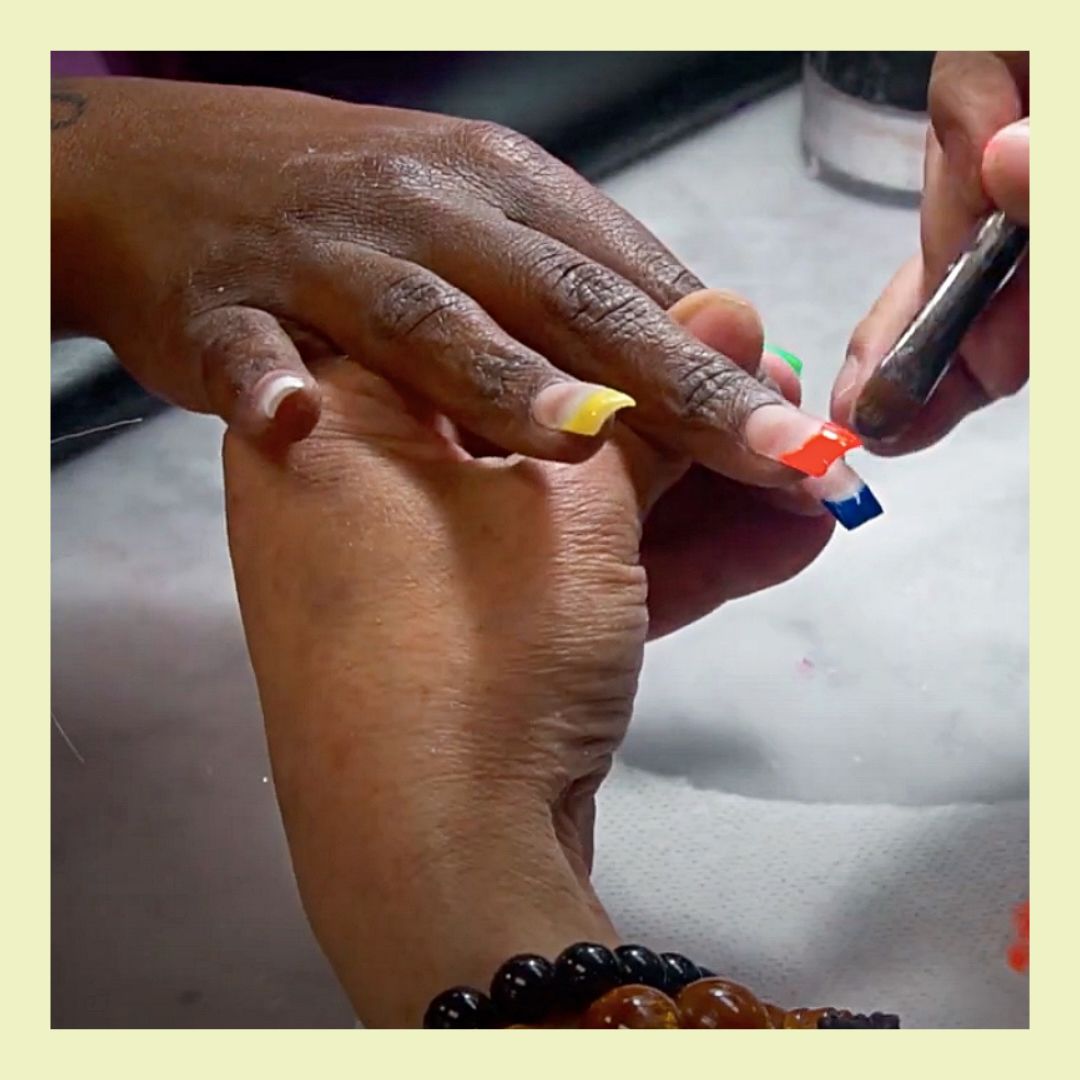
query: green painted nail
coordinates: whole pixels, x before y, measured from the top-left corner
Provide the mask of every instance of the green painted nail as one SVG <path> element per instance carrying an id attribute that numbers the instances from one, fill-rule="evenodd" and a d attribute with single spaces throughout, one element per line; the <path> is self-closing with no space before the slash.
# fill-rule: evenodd
<path id="1" fill-rule="evenodd" d="M 803 368 L 803 362 L 795 355 L 785 350 L 767 343 L 764 346 L 765 350 L 778 356 L 784 360 L 792 369 L 797 375 L 801 375 Z"/>

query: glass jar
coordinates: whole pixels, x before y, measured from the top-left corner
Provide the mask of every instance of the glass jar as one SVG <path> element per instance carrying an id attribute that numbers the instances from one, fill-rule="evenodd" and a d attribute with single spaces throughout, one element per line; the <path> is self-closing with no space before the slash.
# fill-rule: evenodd
<path id="1" fill-rule="evenodd" d="M 918 203 L 923 185 L 923 163 L 928 122 L 927 95 L 934 52 L 818 52 L 805 55 L 803 78 L 802 149 L 809 169 L 822 179 L 847 190 L 892 202 Z"/>

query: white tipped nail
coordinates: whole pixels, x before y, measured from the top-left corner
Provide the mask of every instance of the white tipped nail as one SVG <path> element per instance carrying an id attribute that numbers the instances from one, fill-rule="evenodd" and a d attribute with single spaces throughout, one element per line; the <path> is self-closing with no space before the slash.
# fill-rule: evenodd
<path id="1" fill-rule="evenodd" d="M 282 402 L 293 393 L 304 388 L 304 380 L 294 374 L 271 372 L 258 381 L 253 390 L 253 403 L 257 412 L 267 420 L 273 420 Z"/>

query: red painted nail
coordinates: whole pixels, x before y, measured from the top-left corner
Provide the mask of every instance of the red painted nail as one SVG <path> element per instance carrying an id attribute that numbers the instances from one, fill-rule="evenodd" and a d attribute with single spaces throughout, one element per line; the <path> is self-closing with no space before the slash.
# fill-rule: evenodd
<path id="1" fill-rule="evenodd" d="M 835 461 L 851 450 L 860 447 L 862 443 L 858 436 L 837 424 L 830 422 L 825 422 L 817 433 L 800 447 L 781 456 L 779 460 L 784 464 L 815 477 L 821 477 Z"/>

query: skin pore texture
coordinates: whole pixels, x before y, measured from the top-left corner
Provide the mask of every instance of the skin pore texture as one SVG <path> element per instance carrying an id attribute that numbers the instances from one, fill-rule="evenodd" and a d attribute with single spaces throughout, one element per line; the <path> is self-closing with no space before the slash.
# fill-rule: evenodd
<path id="1" fill-rule="evenodd" d="M 790 405 L 777 387 L 763 380 L 761 340 L 751 369 L 709 347 L 667 317 L 666 309 L 702 290 L 702 283 L 639 223 L 581 177 L 523 136 L 494 125 L 405 110 L 360 106 L 282 90 L 115 78 L 54 84 L 52 178 L 53 305 L 57 326 L 102 337 L 143 385 L 180 406 L 217 414 L 250 437 L 303 438 L 317 421 L 322 394 L 307 364 L 320 356 L 345 355 L 429 400 L 462 429 L 501 451 L 560 461 L 584 461 L 604 442 L 616 407 L 627 425 L 671 450 L 741 482 L 785 488 L 801 476 L 779 459 L 815 436 L 825 422 Z"/>

